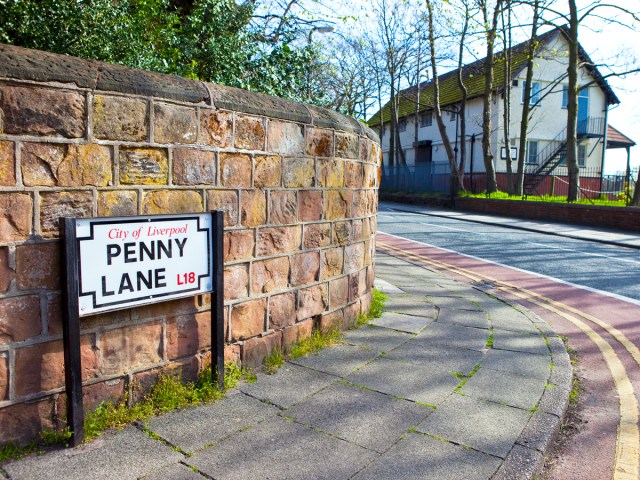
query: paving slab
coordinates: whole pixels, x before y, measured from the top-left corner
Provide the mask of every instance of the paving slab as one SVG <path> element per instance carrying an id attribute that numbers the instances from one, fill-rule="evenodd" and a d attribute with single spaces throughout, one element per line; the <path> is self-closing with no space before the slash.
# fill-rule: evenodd
<path id="1" fill-rule="evenodd" d="M 267 401 L 281 408 L 288 408 L 302 401 L 311 395 L 325 388 L 337 380 L 335 376 L 327 374 L 290 363 L 287 363 L 273 375 L 258 374 L 256 383 L 242 383 L 238 388 L 243 392 L 262 401 Z"/>
<path id="2" fill-rule="evenodd" d="M 374 282 L 374 288 L 381 292 L 386 294 L 393 293 L 403 294 L 405 292 L 394 285 L 386 281 L 381 278 L 376 278 Z"/>
<path id="3" fill-rule="evenodd" d="M 349 344 L 372 350 L 380 353 L 389 351 L 413 338 L 413 334 L 394 330 L 387 328 L 383 328 L 372 325 L 367 325 L 360 328 L 347 331 L 344 334 L 344 341 Z"/>
<path id="4" fill-rule="evenodd" d="M 485 480 L 490 478 L 501 464 L 501 459 L 424 435 L 411 433 L 397 444 L 382 457 L 375 461 L 355 476 L 353 480 L 401 480 L 412 479 L 435 480 Z"/>
<path id="5" fill-rule="evenodd" d="M 430 302 L 436 305 L 440 308 L 456 309 L 461 310 L 465 310 L 484 311 L 481 307 L 471 301 L 466 299 L 459 296 L 441 296 L 429 295 L 427 298 L 429 302 Z"/>
<path id="6" fill-rule="evenodd" d="M 412 364 L 421 365 L 426 365 L 446 371 L 451 372 L 456 372 L 463 375 L 468 374 L 483 358 L 483 352 L 477 350 L 461 349 L 445 345 L 440 345 L 422 341 L 421 336 L 416 338 L 396 348 L 385 354 L 385 358 L 396 360 Z"/>
<path id="7" fill-rule="evenodd" d="M 250 425 L 259 423 L 269 417 L 277 414 L 279 409 L 241 393 L 237 393 L 225 397 L 219 401 L 198 407 L 184 409 L 153 418 L 149 421 L 148 428 L 153 432 L 173 445 L 180 448 L 183 452 L 191 453 L 215 442 Z"/>
<path id="8" fill-rule="evenodd" d="M 283 413 L 301 423 L 313 426 L 362 447 L 382 453 L 387 450 L 401 438 L 410 428 L 426 418 L 434 410 L 409 401 L 398 399 L 388 395 L 348 385 L 337 383 Z"/>
<path id="9" fill-rule="evenodd" d="M 435 317 L 431 316 L 420 316 L 416 314 L 410 314 L 398 313 L 394 311 L 385 311 L 380 318 L 377 318 L 371 321 L 371 324 L 376 326 L 408 333 L 416 334 L 420 332 L 435 320 Z"/>
<path id="10" fill-rule="evenodd" d="M 422 342 L 427 346 L 428 344 L 441 345 L 447 345 L 459 348 L 483 351 L 486 347 L 486 343 L 490 335 L 488 330 L 448 324 L 433 322 L 425 331 L 420 334 L 416 340 Z"/>
<path id="11" fill-rule="evenodd" d="M 212 478 L 228 480 L 264 479 L 293 480 L 304 478 L 333 480 L 349 478 L 378 456 L 376 452 L 371 451 L 292 421 L 281 418 L 274 418 L 263 423 L 256 427 L 244 431 L 225 440 L 214 448 L 202 450 L 184 461 Z"/>
<path id="12" fill-rule="evenodd" d="M 517 374 L 492 370 L 481 367 L 479 371 L 463 385 L 460 393 L 473 397 L 528 410 L 532 410 L 538 403 L 544 391 L 547 382 L 545 378 L 526 377 Z"/>
<path id="13" fill-rule="evenodd" d="M 147 476 L 144 477 L 140 480 L 203 480 L 204 477 L 198 473 L 192 470 L 188 467 L 180 463 L 176 463 L 160 469 Z"/>
<path id="14" fill-rule="evenodd" d="M 457 325 L 488 329 L 490 326 L 487 314 L 486 312 L 482 312 L 465 310 L 455 310 L 444 308 L 439 310 L 438 318 L 438 322 L 441 323 L 453 324 Z"/>
<path id="15" fill-rule="evenodd" d="M 6 464 L 4 468 L 13 480 L 32 479 L 95 480 L 137 479 L 148 473 L 181 460 L 184 456 L 163 443 L 152 439 L 146 434 L 135 427 L 131 426 L 119 431 L 107 432 L 91 442 L 75 448 L 56 451 L 43 456 L 34 455 L 17 462 Z"/>
<path id="16" fill-rule="evenodd" d="M 486 453 L 500 457 L 505 458 L 529 420 L 530 412 L 519 409 L 455 394 L 452 395 L 416 428 L 417 431 L 440 437 L 459 444 L 468 446 Z"/>
<path id="17" fill-rule="evenodd" d="M 551 357 L 546 355 L 539 355 L 520 352 L 514 352 L 506 350 L 498 350 L 493 348 L 488 350 L 482 364 L 483 368 L 514 373 L 526 376 L 539 378 L 547 380 L 550 374 Z"/>
<path id="18" fill-rule="evenodd" d="M 531 334 L 524 332 L 501 330 L 494 327 L 494 339 L 493 348 L 497 349 L 528 353 L 548 356 L 550 352 L 543 336 L 536 334 Z"/>
<path id="19" fill-rule="evenodd" d="M 336 376 L 344 377 L 357 370 L 379 356 L 379 352 L 351 345 L 338 345 L 323 350 L 318 353 L 295 359 L 292 363 L 305 367 Z"/>
<path id="20" fill-rule="evenodd" d="M 429 365 L 414 365 L 384 358 L 380 358 L 358 371 L 348 376 L 346 380 L 353 383 L 379 392 L 430 405 L 438 405 L 458 386 L 459 380 L 450 372 L 437 369 Z"/>
<path id="21" fill-rule="evenodd" d="M 408 296 L 390 296 L 385 305 L 385 313 L 401 313 L 407 315 L 412 315 L 431 318 L 434 321 L 437 317 L 437 309 L 432 303 L 428 302 L 426 297 L 422 297 L 415 295 Z"/>
<path id="22" fill-rule="evenodd" d="M 491 308 L 487 308 L 490 320 L 494 328 L 505 330 L 520 331 L 538 335 L 540 332 L 536 326 L 527 316 L 511 307 L 501 306 L 502 307 Z"/>

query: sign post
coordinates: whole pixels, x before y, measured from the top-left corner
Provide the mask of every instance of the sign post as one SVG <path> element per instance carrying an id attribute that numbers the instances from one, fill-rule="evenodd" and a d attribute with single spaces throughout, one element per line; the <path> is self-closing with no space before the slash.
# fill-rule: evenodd
<path id="1" fill-rule="evenodd" d="M 224 387 L 223 256 L 223 211 L 198 214 L 95 218 L 62 218 L 60 224 L 63 249 L 65 290 L 63 324 L 68 423 L 72 430 L 71 445 L 76 446 L 84 440 L 80 343 L 80 317 L 212 292 L 211 294 L 212 381 L 217 380 L 220 387 Z"/>

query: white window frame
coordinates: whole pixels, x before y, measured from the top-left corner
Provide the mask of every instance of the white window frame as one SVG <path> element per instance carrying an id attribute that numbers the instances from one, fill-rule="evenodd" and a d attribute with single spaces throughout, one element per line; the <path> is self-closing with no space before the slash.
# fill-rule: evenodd
<path id="1" fill-rule="evenodd" d="M 540 105 L 541 97 L 541 83 L 537 81 L 532 81 L 531 86 L 531 96 L 529 104 L 531 106 L 536 106 Z M 524 82 L 523 87 L 521 91 L 521 103 L 524 104 L 524 97 L 525 93 Z"/>
<path id="2" fill-rule="evenodd" d="M 421 114 L 420 121 L 420 128 L 432 126 L 433 122 L 433 113 L 434 112 L 430 111 L 429 112 L 425 112 Z"/>
<path id="3" fill-rule="evenodd" d="M 539 142 L 536 140 L 528 140 L 526 146 L 526 150 L 525 163 L 528 164 L 533 164 L 537 165 L 538 163 L 538 158 L 537 158 L 540 150 L 539 149 Z M 530 148 L 530 145 L 535 145 L 535 161 L 530 161 L 530 156 L 531 158 L 530 152 L 531 152 Z"/>
<path id="4" fill-rule="evenodd" d="M 397 125 L 398 131 L 399 132 L 405 132 L 407 128 L 407 121 L 406 119 L 402 119 L 400 120 L 399 120 Z"/>

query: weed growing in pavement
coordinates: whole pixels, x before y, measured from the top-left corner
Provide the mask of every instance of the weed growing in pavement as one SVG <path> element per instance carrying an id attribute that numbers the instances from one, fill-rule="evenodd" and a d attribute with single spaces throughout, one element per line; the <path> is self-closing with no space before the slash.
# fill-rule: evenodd
<path id="1" fill-rule="evenodd" d="M 385 294 L 373 288 L 372 293 L 372 300 L 370 308 L 368 312 L 359 316 L 357 320 L 357 327 L 363 326 L 367 324 L 372 320 L 376 318 L 380 318 L 383 313 L 386 300 L 388 300 L 388 296 Z"/>
<path id="2" fill-rule="evenodd" d="M 263 371 L 268 374 L 274 374 L 278 369 L 282 367 L 285 361 L 282 352 L 280 348 L 277 348 L 272 351 L 272 353 L 263 359 Z"/>

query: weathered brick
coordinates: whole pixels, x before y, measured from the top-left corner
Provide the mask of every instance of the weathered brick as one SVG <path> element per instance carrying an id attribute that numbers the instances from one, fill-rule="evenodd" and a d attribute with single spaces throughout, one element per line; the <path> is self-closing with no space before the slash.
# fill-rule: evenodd
<path id="1" fill-rule="evenodd" d="M 251 187 L 251 158 L 248 154 L 228 153 L 220 153 L 220 180 L 222 185 L 228 187 Z"/>
<path id="2" fill-rule="evenodd" d="M 226 344 L 224 347 L 224 363 L 235 363 L 240 364 L 241 360 L 241 349 L 240 345 L 234 344 Z M 209 354 L 210 356 L 210 352 L 206 352 Z"/>
<path id="3" fill-rule="evenodd" d="M 214 152 L 187 148 L 177 148 L 173 150 L 173 183 L 177 185 L 198 185 L 202 184 L 211 185 L 216 185 L 216 162 Z"/>
<path id="4" fill-rule="evenodd" d="M 337 222 L 334 224 L 333 235 L 333 243 L 340 245 L 345 245 L 349 244 L 352 240 L 352 226 L 350 221 L 345 221 L 343 222 Z"/>
<path id="5" fill-rule="evenodd" d="M 298 308 L 297 317 L 299 321 L 302 320 L 313 317 L 322 313 L 328 308 L 328 291 L 327 284 L 323 284 L 299 290 L 298 295 Z"/>
<path id="6" fill-rule="evenodd" d="M 320 280 L 325 280 L 342 274 L 344 261 L 343 248 L 338 247 L 336 248 L 327 249 L 321 251 L 321 259 Z"/>
<path id="7" fill-rule="evenodd" d="M 9 251 L 8 247 L 0 247 L 0 293 L 7 291 L 12 281 L 15 277 L 15 271 L 10 267 L 9 260 Z"/>
<path id="8" fill-rule="evenodd" d="M 368 313 L 371 307 L 372 297 L 372 292 L 369 290 L 368 292 L 364 293 L 360 296 L 361 312 L 362 313 Z M 362 282 L 363 284 L 366 282 Z"/>
<path id="9" fill-rule="evenodd" d="M 0 242 L 10 242 L 24 240 L 28 238 L 31 233 L 32 227 L 33 203 L 31 196 L 25 193 L 0 193 Z"/>
<path id="10" fill-rule="evenodd" d="M 8 400 L 9 386 L 8 358 L 6 353 L 1 353 L 0 356 L 0 401 Z"/>
<path id="11" fill-rule="evenodd" d="M 166 150 L 162 149 L 144 148 L 123 148 L 119 149 L 119 180 L 121 184 L 128 185 L 166 185 L 168 182 L 168 158 Z"/>
<path id="12" fill-rule="evenodd" d="M 138 98 L 123 97 L 99 95 L 95 95 L 93 99 L 93 135 L 100 139 L 141 142 L 147 139 L 149 125 L 146 100 Z"/>
<path id="13" fill-rule="evenodd" d="M 154 141 L 157 143 L 195 143 L 197 135 L 197 112 L 194 108 L 165 103 L 156 103 L 154 106 Z"/>
<path id="14" fill-rule="evenodd" d="M 0 344 L 7 344 L 21 341 L 35 337 L 41 334 L 42 328 L 40 304 L 40 298 L 36 295 L 28 295 L 30 296 L 11 297 L 0 299 Z"/>
<path id="15" fill-rule="evenodd" d="M 363 295 L 366 290 L 366 270 L 364 269 L 360 271 L 349 275 L 349 297 L 350 301 L 354 301 L 358 299 Z"/>
<path id="16" fill-rule="evenodd" d="M 352 192 L 348 190 L 331 190 L 326 192 L 325 197 L 325 219 L 331 220 L 347 218 L 351 216 Z"/>
<path id="17" fill-rule="evenodd" d="M 167 358 L 170 360 L 186 357 L 211 346 L 211 314 L 208 312 L 171 318 L 167 322 L 166 328 L 167 346 Z"/>
<path id="18" fill-rule="evenodd" d="M 295 226 L 265 228 L 259 229 L 258 233 L 257 248 L 257 256 L 267 256 L 296 251 L 300 248 L 301 240 L 301 227 L 297 225 Z"/>
<path id="19" fill-rule="evenodd" d="M 105 331 L 101 333 L 98 346 L 101 353 L 99 369 L 101 375 L 107 375 L 125 373 L 141 367 L 149 367 L 162 362 L 162 326 L 160 321 L 145 324 L 128 326 Z"/>
<path id="20" fill-rule="evenodd" d="M 215 210 L 220 210 L 224 211 L 224 221 L 225 227 L 232 227 L 238 225 L 239 215 L 239 209 L 238 192 L 234 190 L 207 190 L 207 207 L 208 211 Z"/>
<path id="21" fill-rule="evenodd" d="M 264 150 L 265 146 L 266 130 L 265 132 L 264 121 L 262 118 L 242 115 L 237 115 L 235 122 L 235 133 L 234 142 L 235 148 L 251 150 Z"/>
<path id="22" fill-rule="evenodd" d="M 267 211 L 266 204 L 266 196 L 263 190 L 256 189 L 252 190 L 240 190 L 240 221 L 242 226 L 249 227 L 254 227 L 264 225 L 266 222 Z"/>
<path id="23" fill-rule="evenodd" d="M 304 226 L 303 235 L 303 249 L 309 249 L 318 248 L 330 245 L 331 241 L 331 223 L 322 223 L 318 224 L 309 224 Z"/>
<path id="24" fill-rule="evenodd" d="M 359 147 L 359 159 L 364 162 L 368 162 L 371 151 L 373 145 L 372 141 L 365 137 L 361 137 Z"/>
<path id="25" fill-rule="evenodd" d="M 363 262 L 364 266 L 369 266 L 373 264 L 373 260 L 375 257 L 375 239 L 373 240 L 366 240 L 364 244 L 364 258 Z"/>
<path id="26" fill-rule="evenodd" d="M 231 335 L 233 341 L 242 340 L 257 336 L 264 331 L 264 327 L 266 311 L 266 299 L 259 299 L 257 300 L 252 300 L 232 306 L 231 315 Z"/>
<path id="27" fill-rule="evenodd" d="M 335 311 L 321 315 L 319 319 L 318 325 L 319 331 L 326 332 L 335 329 L 342 329 L 344 322 L 344 314 L 342 309 L 340 309 Z"/>
<path id="28" fill-rule="evenodd" d="M 288 188 L 302 188 L 314 186 L 315 178 L 315 163 L 313 159 L 299 158 L 285 158 L 283 161 L 283 169 L 282 173 L 284 186 Z"/>
<path id="29" fill-rule="evenodd" d="M 361 186 L 369 188 L 373 188 L 377 186 L 378 180 L 378 166 L 370 164 L 364 164 L 364 172 Z"/>
<path id="30" fill-rule="evenodd" d="M 66 154 L 67 145 L 62 144 L 42 143 L 25 143 L 22 148 L 22 160 L 21 165 L 23 181 L 26 186 L 53 186 L 57 185 L 57 171 Z"/>
<path id="31" fill-rule="evenodd" d="M 354 192 L 353 193 L 353 206 L 352 213 L 354 217 L 363 217 L 367 215 L 371 212 L 372 206 L 371 204 L 372 200 L 368 190 L 359 190 Z"/>
<path id="32" fill-rule="evenodd" d="M 298 155 L 303 151 L 305 144 L 304 132 L 302 126 L 295 123 L 278 121 L 274 120 L 269 120 L 267 133 L 268 144 L 267 151 L 278 153 L 285 155 Z"/>
<path id="33" fill-rule="evenodd" d="M 291 224 L 296 223 L 297 211 L 296 193 L 293 191 L 271 191 L 269 197 L 270 201 L 269 216 L 269 223 L 274 225 L 283 224 Z"/>
<path id="34" fill-rule="evenodd" d="M 52 397 L 41 401 L 15 404 L 0 408 L 0 423 L 3 427 L 0 431 L 0 445 L 11 441 L 21 445 L 25 445 L 38 437 L 42 430 L 50 430 L 54 428 L 54 403 Z"/>
<path id="35" fill-rule="evenodd" d="M 131 319 L 135 321 L 141 321 L 151 319 L 159 319 L 182 315 L 197 313 L 197 297 L 187 297 L 181 299 L 150 304 L 145 306 L 135 308 L 131 310 Z M 121 323 L 119 322 L 111 322 L 114 323 Z M 93 318 L 93 316 L 86 319 Z M 118 312 L 124 312 L 122 310 Z"/>
<path id="36" fill-rule="evenodd" d="M 296 296 L 295 292 L 288 292 L 279 295 L 275 295 L 269 298 L 269 328 L 278 330 L 293 325 L 296 321 Z"/>
<path id="37" fill-rule="evenodd" d="M 59 191 L 55 192 L 41 192 L 40 209 L 40 225 L 43 236 L 48 237 L 58 237 L 58 226 L 60 217 L 89 217 L 93 216 L 93 209 L 92 200 L 93 196 L 91 191 Z"/>
<path id="38" fill-rule="evenodd" d="M 131 190 L 114 190 L 112 191 L 106 191 L 98 192 L 97 205 L 97 215 L 101 217 L 121 216 L 136 215 L 138 212 L 138 192 Z"/>
<path id="39" fill-rule="evenodd" d="M 194 357 L 185 359 L 174 361 L 157 368 L 150 369 L 133 374 L 132 386 L 133 386 L 130 400 L 135 403 L 140 402 L 158 381 L 161 375 L 164 376 L 183 379 L 187 381 L 196 379 L 198 370 L 198 360 Z"/>
<path id="40" fill-rule="evenodd" d="M 0 186 L 16 186 L 15 154 L 15 147 L 13 142 L 5 141 L 0 141 Z"/>
<path id="41" fill-rule="evenodd" d="M 277 187 L 281 185 L 282 168 L 281 167 L 281 157 L 277 155 L 258 155 L 254 157 L 254 185 L 256 188 Z"/>
<path id="42" fill-rule="evenodd" d="M 343 160 L 329 159 L 320 159 L 318 162 L 318 176 L 317 183 L 319 187 L 343 187 L 345 182 L 344 162 Z"/>
<path id="43" fill-rule="evenodd" d="M 323 196 L 321 190 L 303 190 L 298 192 L 298 215 L 299 221 L 316 221 L 322 219 L 323 209 Z"/>
<path id="44" fill-rule="evenodd" d="M 350 158 L 355 159 L 359 157 L 359 137 L 355 135 L 346 133 L 336 132 L 335 136 L 336 150 L 336 157 L 345 158 Z"/>
<path id="45" fill-rule="evenodd" d="M 23 290 L 41 289 L 58 290 L 61 288 L 60 281 L 60 247 L 58 243 L 48 242 L 50 243 L 26 244 L 21 245 L 16 248 L 16 284 L 18 289 Z"/>
<path id="46" fill-rule="evenodd" d="M 345 167 L 345 186 L 349 188 L 362 188 L 363 184 L 363 164 L 356 162 L 346 162 Z"/>
<path id="47" fill-rule="evenodd" d="M 359 299 L 357 301 L 351 304 L 344 308 L 344 321 L 343 328 L 346 329 L 351 328 L 356 322 L 358 318 L 361 313 L 361 308 Z"/>
<path id="48" fill-rule="evenodd" d="M 149 192 L 144 195 L 142 207 L 143 214 L 171 214 L 203 212 L 203 205 L 202 198 L 199 192 L 188 190 L 157 190 Z"/>
<path id="49" fill-rule="evenodd" d="M 248 297 L 249 278 L 247 265 L 233 265 L 235 266 L 228 267 L 224 269 L 224 300 L 234 300 Z"/>
<path id="50" fill-rule="evenodd" d="M 288 287 L 290 269 L 288 257 L 280 257 L 272 259 L 252 263 L 251 274 L 251 287 L 253 295 L 279 290 Z"/>
<path id="51" fill-rule="evenodd" d="M 77 138 L 85 136 L 85 97 L 80 93 L 40 88 L 18 87 L 5 86 L 0 89 L 0 109 L 3 114 L 3 129 L 5 134 L 28 134 L 48 136 L 59 135 L 69 138 Z"/>
<path id="52" fill-rule="evenodd" d="M 230 147 L 233 133 L 233 118 L 231 112 L 223 112 L 207 109 L 201 109 L 200 117 L 201 133 L 201 138 L 200 142 L 207 145 L 211 145 L 222 148 Z"/>
<path id="53" fill-rule="evenodd" d="M 329 305 L 330 309 L 335 309 L 344 307 L 348 303 L 349 299 L 349 276 L 345 276 L 340 278 L 330 281 L 329 286 Z"/>
<path id="54" fill-rule="evenodd" d="M 359 270 L 363 267 L 364 253 L 364 243 L 359 243 L 355 244 L 349 245 L 344 248 L 344 265 L 345 273 L 352 273 Z"/>
<path id="55" fill-rule="evenodd" d="M 305 150 L 308 155 L 322 157 L 332 157 L 334 153 L 334 146 L 333 131 L 329 130 L 311 127 L 307 129 L 307 133 Z"/>
<path id="56" fill-rule="evenodd" d="M 254 230 L 242 230 L 238 231 L 225 232 L 224 236 L 224 261 L 229 262 L 237 260 L 245 260 L 253 257 L 255 244 L 255 234 Z"/>
<path id="57" fill-rule="evenodd" d="M 110 402 L 116 406 L 124 398 L 127 385 L 127 381 L 123 378 L 117 378 L 111 380 L 83 386 L 82 393 L 84 410 L 86 414 L 95 410 L 101 403 Z M 58 409 L 59 412 L 66 412 L 66 402 L 61 402 L 64 406 Z M 66 394 L 61 396 L 66 400 Z"/>
<path id="58" fill-rule="evenodd" d="M 297 343 L 311 336 L 314 322 L 312 318 L 307 320 L 300 322 L 281 331 L 282 335 L 282 349 L 283 353 L 287 354 L 291 351 L 291 347 Z"/>
<path id="59" fill-rule="evenodd" d="M 363 234 L 363 220 L 367 220 L 367 224 L 368 223 L 368 219 L 356 219 L 352 221 L 352 238 L 354 242 L 360 241 L 364 239 Z"/>
<path id="60" fill-rule="evenodd" d="M 281 348 L 281 341 L 282 337 L 280 332 L 275 332 L 271 334 L 263 337 L 252 338 L 242 345 L 242 364 L 243 368 L 259 370 L 262 366 L 264 358 L 272 353 L 277 348 Z"/>
<path id="61" fill-rule="evenodd" d="M 291 285 L 295 286 L 310 283 L 317 279 L 320 266 L 320 254 L 317 250 L 312 252 L 301 253 L 291 257 L 291 270 L 290 281 Z"/>

